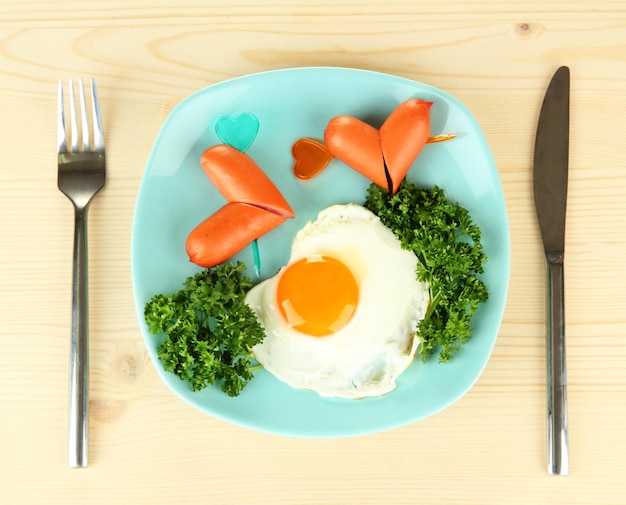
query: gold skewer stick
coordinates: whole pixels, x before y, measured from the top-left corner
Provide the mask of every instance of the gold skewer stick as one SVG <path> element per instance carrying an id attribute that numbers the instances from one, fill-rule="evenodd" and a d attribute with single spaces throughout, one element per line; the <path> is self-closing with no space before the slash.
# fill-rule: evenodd
<path id="1" fill-rule="evenodd" d="M 453 139 L 458 135 L 452 134 L 444 134 L 442 135 L 432 136 L 427 139 L 427 143 L 434 143 L 441 142 Z"/>

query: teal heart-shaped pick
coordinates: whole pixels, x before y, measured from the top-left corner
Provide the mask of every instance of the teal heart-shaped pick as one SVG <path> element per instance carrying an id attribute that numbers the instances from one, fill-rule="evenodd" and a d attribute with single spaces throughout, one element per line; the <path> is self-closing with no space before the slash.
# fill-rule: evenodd
<path id="1" fill-rule="evenodd" d="M 236 116 L 230 115 L 225 115 L 219 118 L 215 126 L 216 132 L 222 142 L 244 153 L 250 146 L 254 140 L 258 132 L 259 126 L 258 118 L 254 114 L 248 113 L 243 113 Z"/>

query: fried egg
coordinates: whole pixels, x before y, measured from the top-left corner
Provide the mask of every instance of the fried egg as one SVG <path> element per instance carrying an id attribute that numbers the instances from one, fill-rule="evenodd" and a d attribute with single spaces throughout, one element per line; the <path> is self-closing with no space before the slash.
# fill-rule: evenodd
<path id="1" fill-rule="evenodd" d="M 429 303 L 428 285 L 416 280 L 417 257 L 410 251 L 403 250 L 393 232 L 382 224 L 375 214 L 356 204 L 332 206 L 321 211 L 316 220 L 308 223 L 295 236 L 288 264 L 275 275 L 252 288 L 246 296 L 246 303 L 252 307 L 266 332 L 265 340 L 253 348 L 256 358 L 268 371 L 292 387 L 313 390 L 322 396 L 354 399 L 385 394 L 396 387 L 396 379 L 411 364 L 419 344 L 415 333 L 418 321 L 424 317 Z"/>

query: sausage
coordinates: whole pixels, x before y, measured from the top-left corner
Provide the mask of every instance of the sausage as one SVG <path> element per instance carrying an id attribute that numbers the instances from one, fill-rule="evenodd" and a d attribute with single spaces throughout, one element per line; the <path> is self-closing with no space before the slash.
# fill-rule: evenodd
<path id="1" fill-rule="evenodd" d="M 433 103 L 418 99 L 410 99 L 398 105 L 379 130 L 351 116 L 339 116 L 330 120 L 324 133 L 324 140 L 327 150 L 334 156 L 378 185 L 395 193 L 422 149 L 429 139 L 430 127 L 430 108 Z"/>
<path id="2" fill-rule="evenodd" d="M 418 99 L 411 99 L 400 104 L 389 116 L 379 130 L 381 147 L 386 166 L 392 185 L 391 192 L 395 193 L 411 167 L 413 163 L 428 140 L 430 132 L 430 108 L 433 103 Z"/>
<path id="3" fill-rule="evenodd" d="M 243 249 L 253 241 L 283 223 L 286 218 L 269 210 L 242 202 L 229 202 L 193 229 L 186 239 L 186 250 L 191 262 L 205 268 L 211 268 L 229 259 Z"/>
<path id="4" fill-rule="evenodd" d="M 336 158 L 380 186 L 387 188 L 387 181 L 384 162 L 381 147 L 379 131 L 370 125 L 352 116 L 339 116 L 330 120 L 324 132 L 324 142 L 328 151 Z"/>
<path id="5" fill-rule="evenodd" d="M 291 207 L 270 179 L 249 156 L 228 145 L 220 144 L 206 149 L 201 156 L 201 165 L 205 173 L 216 187 L 229 202 L 235 202 L 248 203 L 271 211 L 285 218 L 291 218 L 295 215 Z"/>

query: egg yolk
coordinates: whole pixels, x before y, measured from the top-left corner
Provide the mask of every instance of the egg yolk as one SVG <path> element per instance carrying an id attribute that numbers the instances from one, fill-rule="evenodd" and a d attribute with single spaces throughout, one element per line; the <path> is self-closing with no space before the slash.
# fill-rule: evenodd
<path id="1" fill-rule="evenodd" d="M 351 318 L 355 311 L 358 300 L 358 285 L 353 275 L 343 262 L 329 256 L 317 256 L 302 259 L 288 266 L 279 279 L 277 289 L 277 300 L 280 311 L 290 326 L 303 333 L 318 337 L 330 335 L 345 325 Z"/>

